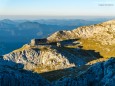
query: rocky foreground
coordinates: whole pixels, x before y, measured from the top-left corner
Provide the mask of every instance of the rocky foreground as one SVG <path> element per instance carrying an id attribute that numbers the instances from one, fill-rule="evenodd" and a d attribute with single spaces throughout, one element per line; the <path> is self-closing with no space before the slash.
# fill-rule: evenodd
<path id="1" fill-rule="evenodd" d="M 46 80 L 38 74 L 36 73 L 32 73 L 31 71 L 23 70 L 23 65 L 21 64 L 17 64 L 11 61 L 7 61 L 7 60 L 0 59 L 0 86 L 115 86 L 115 58 L 110 58 L 108 61 L 104 62 L 97 63 L 93 65 L 87 70 L 86 71 L 81 73 L 79 76 L 73 77 L 69 76 L 71 77 L 64 77 L 58 80 L 51 83 Z"/>
<path id="2" fill-rule="evenodd" d="M 50 84 L 48 81 L 43 78 L 38 74 L 36 73 L 32 73 L 31 71 L 23 70 L 23 66 L 25 65 L 21 64 L 18 64 L 14 62 L 6 60 L 3 60 L 1 56 L 0 63 L 0 86 L 49 86 Z"/>
<path id="3" fill-rule="evenodd" d="M 56 86 L 114 86 L 115 84 L 115 69 L 115 58 L 111 58 L 109 57 L 115 56 L 115 20 L 111 20 L 113 21 L 108 21 L 103 23 L 89 26 L 86 26 L 80 27 L 71 31 L 60 31 L 56 32 L 47 38 L 45 39 L 37 39 L 30 41 L 32 42 L 23 46 L 23 47 L 3 56 L 0 60 L 1 74 L 0 82 L 2 86 L 15 86 L 19 83 L 19 86 L 26 86 L 30 85 L 37 86 L 51 85 Z M 14 80 L 14 85 L 12 81 L 9 80 Z M 44 78 L 40 77 L 41 74 Z M 47 80 L 51 81 L 50 84 Z M 14 75 L 11 77 L 12 73 Z"/>
<path id="4" fill-rule="evenodd" d="M 81 74 L 77 77 L 73 78 L 74 77 L 65 77 L 61 79 L 60 79 L 57 81 L 53 82 L 53 86 L 115 86 L 115 59 L 114 57 L 105 62 L 100 62 L 93 65 L 86 71 Z"/>

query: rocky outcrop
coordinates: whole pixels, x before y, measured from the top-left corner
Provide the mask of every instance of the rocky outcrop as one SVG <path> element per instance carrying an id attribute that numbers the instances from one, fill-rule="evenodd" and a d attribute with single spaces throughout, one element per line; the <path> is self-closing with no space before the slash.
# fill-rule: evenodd
<path id="1" fill-rule="evenodd" d="M 115 20 L 110 20 L 112 21 L 108 21 L 103 23 L 87 26 L 85 26 L 79 27 L 71 31 L 64 31 L 66 30 L 56 32 L 47 38 L 47 40 L 55 42 L 53 41 L 59 41 L 67 39 L 73 39 L 78 38 L 83 39 L 92 38 L 96 40 L 97 41 L 101 42 L 101 44 L 106 45 L 110 45 L 115 44 Z"/>
<path id="2" fill-rule="evenodd" d="M 76 37 L 75 33 L 71 32 L 73 31 L 68 31 L 64 30 L 62 31 L 58 31 L 53 34 L 46 39 L 50 42 L 54 42 L 61 41 L 69 39 L 75 39 Z"/>
<path id="3" fill-rule="evenodd" d="M 70 77 L 66 77 L 54 82 L 53 81 L 53 86 L 115 86 L 115 58 L 113 58 L 115 57 L 111 58 L 107 61 L 105 62 L 101 62 L 97 63 L 92 66 L 86 71 L 82 73 L 82 74 L 77 77 L 74 78 Z"/>
<path id="4" fill-rule="evenodd" d="M 12 61 L 17 63 L 21 63 L 24 64 L 24 69 L 29 70 L 33 70 L 37 68 L 36 72 L 38 69 L 40 73 L 40 71 L 45 71 L 53 70 L 62 69 L 74 66 L 76 65 L 70 62 L 69 61 L 67 58 L 57 51 L 56 50 L 56 49 L 45 47 L 43 45 L 43 48 L 41 49 L 36 48 L 36 49 L 29 48 L 24 50 L 18 51 L 15 52 L 15 51 L 8 54 L 4 55 L 3 59 Z M 43 66 L 44 67 L 47 69 L 44 70 Z M 42 69 L 39 69 L 40 68 Z"/>
<path id="5" fill-rule="evenodd" d="M 0 86 L 49 86 L 49 82 L 43 78 L 38 74 L 36 73 L 32 73 L 31 71 L 23 70 L 23 64 L 17 64 L 11 61 L 5 60 L 4 61 L 1 57 L 0 59 Z"/>
<path id="6" fill-rule="evenodd" d="M 25 45 L 25 46 L 21 48 L 23 49 L 19 49 L 3 56 L 4 61 L 5 60 L 9 60 L 14 62 L 23 64 L 24 65 L 24 69 L 29 70 L 33 70 L 40 73 L 42 72 L 46 72 L 56 70 L 68 68 L 70 67 L 81 66 L 89 62 L 90 61 L 101 57 L 100 54 L 95 52 L 96 51 L 90 50 L 85 50 L 77 48 L 78 49 L 74 48 L 70 48 L 53 46 L 53 44 L 51 47 L 43 46 L 40 48 L 39 49 L 36 45 L 33 49 L 33 47 L 26 47 L 30 45 Z"/>

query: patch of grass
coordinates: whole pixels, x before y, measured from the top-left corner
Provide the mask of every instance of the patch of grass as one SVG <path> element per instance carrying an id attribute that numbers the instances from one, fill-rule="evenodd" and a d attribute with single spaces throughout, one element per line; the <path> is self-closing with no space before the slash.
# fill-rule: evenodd
<path id="1" fill-rule="evenodd" d="M 56 70 L 55 67 L 57 65 L 43 65 L 39 66 L 32 71 L 39 73 L 43 73 L 49 71 L 47 72 L 51 71 Z"/>
<path id="2" fill-rule="evenodd" d="M 13 51 L 13 52 L 17 52 L 25 50 L 30 49 L 30 46 L 28 45 L 24 45 L 24 46 L 18 49 Z"/>
<path id="3" fill-rule="evenodd" d="M 94 51 L 101 53 L 99 54 L 105 58 L 107 58 L 115 56 L 115 44 L 113 45 L 102 45 L 100 42 L 96 41 L 95 40 L 95 39 L 90 38 L 88 39 L 81 39 L 78 41 L 82 42 L 83 49 L 88 50 L 96 50 Z"/>
<path id="4" fill-rule="evenodd" d="M 70 45 L 66 46 L 63 47 L 67 48 L 71 48 L 69 49 L 74 48 L 78 48 L 79 45 Z"/>
<path id="5" fill-rule="evenodd" d="M 49 48 L 45 46 L 42 46 L 38 48 L 43 51 L 47 51 Z"/>

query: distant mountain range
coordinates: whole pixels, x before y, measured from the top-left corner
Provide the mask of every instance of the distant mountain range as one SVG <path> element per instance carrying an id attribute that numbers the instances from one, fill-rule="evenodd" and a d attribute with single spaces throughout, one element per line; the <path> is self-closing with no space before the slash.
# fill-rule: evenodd
<path id="1" fill-rule="evenodd" d="M 28 43 L 31 39 L 36 38 L 44 38 L 57 31 L 62 30 L 71 30 L 77 27 L 82 26 L 94 24 L 104 21 L 105 20 L 97 20 L 95 21 L 75 19 L 71 20 L 73 19 L 67 20 L 63 19 L 59 20 L 54 19 L 44 20 L 35 20 L 31 21 L 27 20 L 13 20 L 5 19 L 0 21 L 0 44 L 2 44 L 1 48 L 2 52 L 0 50 L 0 55 L 6 54 L 7 53 L 22 46 L 23 44 Z M 15 45 L 13 46 L 12 45 L 12 44 Z M 9 44 L 11 44 L 10 46 Z M 11 46 L 12 46 L 12 49 L 11 47 Z"/>

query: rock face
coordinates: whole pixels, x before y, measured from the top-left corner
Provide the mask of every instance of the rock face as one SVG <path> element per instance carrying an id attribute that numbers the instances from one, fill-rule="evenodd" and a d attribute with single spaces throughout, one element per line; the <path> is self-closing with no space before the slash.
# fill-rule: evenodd
<path id="1" fill-rule="evenodd" d="M 109 61 L 97 63 L 90 67 L 88 70 L 77 77 L 75 78 L 70 77 L 68 78 L 63 78 L 55 82 L 53 82 L 53 86 L 115 86 L 115 58 L 110 58 L 112 59 L 107 60 Z"/>
<path id="2" fill-rule="evenodd" d="M 71 32 L 73 31 L 68 31 L 64 30 L 62 31 L 58 31 L 53 34 L 46 39 L 50 42 L 62 41 L 68 39 L 75 39 L 76 37 L 75 33 Z M 77 38 L 78 38 L 78 37 L 77 36 Z"/>
<path id="3" fill-rule="evenodd" d="M 9 60 L 14 62 L 24 64 L 24 69 L 29 70 L 34 70 L 38 72 L 46 72 L 56 70 L 72 67 L 79 66 L 83 65 L 90 61 L 101 57 L 98 53 L 94 53 L 96 52 L 92 50 L 84 50 L 77 48 L 79 49 L 76 49 L 72 48 L 74 49 L 63 47 L 59 47 L 55 46 L 49 47 L 44 46 L 40 48 L 40 49 L 36 47 L 35 48 L 29 47 L 31 48 L 27 48 L 25 47 L 29 45 L 26 45 L 22 48 L 24 49 L 20 49 L 5 55 L 4 55 L 3 59 L 5 60 Z"/>
<path id="4" fill-rule="evenodd" d="M 17 64 L 11 61 L 5 60 L 4 61 L 1 57 L 0 60 L 0 86 L 49 86 L 49 82 L 40 76 L 39 74 L 33 73 L 30 71 L 23 70 L 23 64 Z"/>
<path id="5" fill-rule="evenodd" d="M 93 38 L 98 41 L 102 43 L 104 45 L 110 45 L 115 44 L 115 20 L 110 20 L 112 21 L 108 21 L 103 23 L 93 25 L 80 27 L 71 31 L 67 31 L 63 30 L 65 31 L 60 31 L 56 32 L 47 38 L 47 40 L 51 41 L 55 41 L 67 39 L 81 38 L 84 39 L 89 38 Z"/>
<path id="6" fill-rule="evenodd" d="M 52 49 L 45 47 L 44 48 L 40 50 L 38 49 L 28 49 L 20 51 L 12 52 L 8 54 L 4 55 L 3 59 L 12 61 L 17 63 L 21 63 L 24 64 L 24 69 L 31 70 L 45 66 L 43 67 L 50 67 L 49 69 L 54 70 L 57 69 L 61 69 L 70 67 L 75 66 L 75 65 L 69 62 L 67 58 L 62 55 L 57 51 L 55 50 L 57 49 Z M 44 69 L 39 70 L 41 71 L 44 70 Z M 45 69 L 45 70 L 49 70 L 47 69 Z"/>

